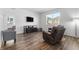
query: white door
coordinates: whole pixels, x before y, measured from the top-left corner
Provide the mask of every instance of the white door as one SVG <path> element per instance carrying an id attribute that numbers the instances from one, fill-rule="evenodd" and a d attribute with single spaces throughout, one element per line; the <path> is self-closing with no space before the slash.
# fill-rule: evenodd
<path id="1" fill-rule="evenodd" d="M 1 46 L 1 41 L 2 39 L 1 32 L 3 29 L 3 17 L 4 16 L 0 15 L 0 48 Z"/>

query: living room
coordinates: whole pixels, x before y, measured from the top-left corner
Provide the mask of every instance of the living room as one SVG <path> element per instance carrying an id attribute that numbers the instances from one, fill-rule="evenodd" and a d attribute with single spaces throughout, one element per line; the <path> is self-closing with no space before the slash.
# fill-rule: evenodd
<path id="1" fill-rule="evenodd" d="M 79 16 L 79 8 L 0 8 L 0 30 L 1 28 L 0 33 L 1 33 L 0 36 L 1 40 L 0 41 L 0 47 L 1 45 L 0 49 L 3 50 L 9 50 L 7 49 L 12 50 L 70 50 L 79 49 L 78 44 L 79 30 L 78 32 L 79 28 L 79 23 L 77 22 L 79 22 L 78 18 L 79 20 L 78 14 Z M 61 41 L 62 41 L 60 45 L 59 43 L 57 44 L 52 45 L 44 41 L 43 36 L 43 31 L 47 32 L 55 26 L 57 26 L 60 25 L 64 26 L 65 30 L 64 34 Z M 3 42 L 2 38 L 3 39 L 2 35 L 3 36 L 1 32 L 7 30 L 8 28 L 8 30 L 12 28 L 12 26 L 15 26 L 16 36 L 16 42 L 14 45 L 13 40 L 10 40 L 5 43 L 7 44 L 3 44 L 6 42 Z M 57 21 L 50 20 L 52 19 L 48 20 L 49 16 L 50 18 L 52 15 L 53 20 L 54 19 L 53 17 L 57 18 L 55 20 Z M 26 20 L 30 18 L 32 21 L 31 20 L 30 22 Z M 30 30 L 29 28 L 30 26 Z"/>

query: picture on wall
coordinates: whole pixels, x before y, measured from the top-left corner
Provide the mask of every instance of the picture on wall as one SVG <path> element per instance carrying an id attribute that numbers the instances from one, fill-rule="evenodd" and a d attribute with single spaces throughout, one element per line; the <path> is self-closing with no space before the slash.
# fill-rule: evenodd
<path id="1" fill-rule="evenodd" d="M 15 18 L 11 16 L 9 16 L 8 19 L 8 26 L 15 26 Z"/>
<path id="2" fill-rule="evenodd" d="M 10 16 L 8 18 L 8 23 L 13 23 L 14 21 L 14 17 Z"/>

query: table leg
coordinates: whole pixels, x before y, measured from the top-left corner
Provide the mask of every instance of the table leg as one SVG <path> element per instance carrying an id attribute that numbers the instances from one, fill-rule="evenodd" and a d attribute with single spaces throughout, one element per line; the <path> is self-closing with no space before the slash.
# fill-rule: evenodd
<path id="1" fill-rule="evenodd" d="M 14 43 L 16 43 L 16 39 L 14 39 Z"/>
<path id="2" fill-rule="evenodd" d="M 6 45 L 6 41 L 4 41 L 4 47 Z"/>

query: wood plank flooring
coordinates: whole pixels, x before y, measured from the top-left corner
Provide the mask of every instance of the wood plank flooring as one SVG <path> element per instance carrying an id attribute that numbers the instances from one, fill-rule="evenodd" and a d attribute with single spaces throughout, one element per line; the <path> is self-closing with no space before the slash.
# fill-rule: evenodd
<path id="1" fill-rule="evenodd" d="M 22 34 L 18 34 L 16 40 L 16 44 L 13 43 L 13 41 L 8 41 L 6 45 L 7 46 L 2 46 L 0 49 L 1 50 L 78 50 L 79 48 L 79 39 L 74 38 L 72 37 L 64 36 L 61 42 L 61 43 L 54 45 L 49 44 L 44 41 L 42 37 L 42 32 L 33 32 L 35 33 L 24 34 L 26 35 Z"/>

